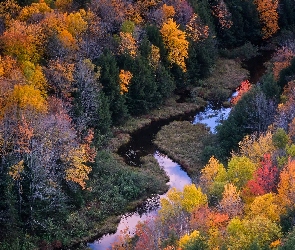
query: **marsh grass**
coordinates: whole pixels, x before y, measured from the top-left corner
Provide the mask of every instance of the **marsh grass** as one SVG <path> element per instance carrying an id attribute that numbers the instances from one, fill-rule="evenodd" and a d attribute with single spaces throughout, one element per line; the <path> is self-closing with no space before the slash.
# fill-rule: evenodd
<path id="1" fill-rule="evenodd" d="M 210 77 L 200 81 L 198 86 L 192 89 L 192 99 L 197 101 L 197 98 L 202 98 L 206 100 L 218 102 L 222 103 L 227 100 L 227 99 L 235 89 L 239 86 L 241 82 L 249 77 L 249 72 L 241 66 L 241 62 L 231 59 L 227 59 L 221 58 L 218 59 Z"/>
<path id="2" fill-rule="evenodd" d="M 157 135 L 154 142 L 158 147 L 170 157 L 181 165 L 188 173 L 192 177 L 199 175 L 199 171 L 202 169 L 203 165 L 201 158 L 205 142 L 210 133 L 208 128 L 202 124 L 198 124 L 194 125 L 187 121 L 175 121 L 163 127 Z"/>

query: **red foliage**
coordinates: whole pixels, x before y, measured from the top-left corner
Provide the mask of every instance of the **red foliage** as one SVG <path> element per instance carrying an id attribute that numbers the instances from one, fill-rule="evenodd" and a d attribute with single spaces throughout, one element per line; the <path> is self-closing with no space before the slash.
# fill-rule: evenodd
<path id="1" fill-rule="evenodd" d="M 243 95 L 251 89 L 251 82 L 250 84 L 249 80 L 244 80 L 241 84 L 236 90 L 238 93 L 239 94 L 231 99 L 231 104 L 236 105 L 239 100 L 240 100 Z"/>
<path id="2" fill-rule="evenodd" d="M 276 188 L 278 180 L 279 172 L 277 167 L 272 165 L 271 156 L 270 154 L 265 154 L 263 159 L 261 162 L 261 167 L 257 169 L 254 179 L 251 180 L 247 182 L 246 189 L 247 191 L 256 196 L 258 195 L 262 195 L 270 192 L 274 192 Z"/>

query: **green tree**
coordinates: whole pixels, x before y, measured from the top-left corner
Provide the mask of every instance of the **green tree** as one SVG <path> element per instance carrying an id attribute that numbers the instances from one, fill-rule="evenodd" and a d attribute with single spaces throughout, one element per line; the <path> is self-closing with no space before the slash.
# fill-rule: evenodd
<path id="1" fill-rule="evenodd" d="M 104 52 L 96 62 L 96 63 L 100 68 L 101 75 L 100 77 L 100 81 L 103 87 L 102 90 L 107 98 L 109 102 L 112 119 L 113 124 L 119 124 L 123 122 L 128 116 L 128 112 L 126 104 L 125 96 L 120 94 L 119 75 L 119 69 L 115 58 L 110 51 L 104 51 Z"/>

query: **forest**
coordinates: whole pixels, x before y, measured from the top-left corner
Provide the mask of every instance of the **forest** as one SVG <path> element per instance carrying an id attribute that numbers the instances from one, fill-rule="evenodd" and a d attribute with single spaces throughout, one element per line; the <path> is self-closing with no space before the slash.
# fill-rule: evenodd
<path id="1" fill-rule="evenodd" d="M 163 107 L 180 93 L 186 93 L 185 102 L 188 107 L 202 107 L 208 101 L 225 104 L 232 91 L 240 85 L 238 95 L 228 105 L 233 106 L 229 118 L 216 128 L 216 133 L 207 135 L 199 159 L 203 166 L 191 166 L 190 174 L 195 175 L 197 181 L 181 190 L 170 189 L 166 198 L 162 199 L 159 214 L 153 219 L 137 225 L 135 237 L 123 233 L 111 249 L 161 249 L 165 250 L 216 249 L 294 249 L 295 239 L 295 113 L 295 2 L 290 0 L 57 0 L 0 0 L 0 249 L 26 250 L 35 249 L 85 249 L 83 243 L 113 230 L 120 214 L 131 210 L 147 197 L 167 191 L 167 177 L 152 157 L 144 157 L 141 167 L 128 166 L 116 152 L 121 143 L 127 140 L 120 132 L 120 128 Z M 221 67 L 220 59 L 240 64 L 255 57 L 263 50 L 272 52 L 271 59 L 265 64 L 266 70 L 256 85 L 243 78 L 236 87 L 231 77 L 224 82 L 216 80 L 212 86 L 208 80 Z"/>

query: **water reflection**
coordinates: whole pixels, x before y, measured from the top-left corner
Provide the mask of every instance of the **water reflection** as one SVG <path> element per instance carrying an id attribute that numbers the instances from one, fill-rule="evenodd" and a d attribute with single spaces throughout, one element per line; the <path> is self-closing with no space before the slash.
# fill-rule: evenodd
<path id="1" fill-rule="evenodd" d="M 157 213 L 160 205 L 159 201 L 161 197 L 165 197 L 165 193 L 164 195 L 157 195 L 147 200 L 144 204 L 133 213 L 128 213 L 121 217 L 116 233 L 104 235 L 102 238 L 92 243 L 87 244 L 92 250 L 104 250 L 109 248 L 116 240 L 123 230 L 128 229 L 128 233 L 132 235 L 135 231 L 135 227 L 138 222 L 147 220 L 153 218 Z M 182 170 L 180 165 L 174 162 L 169 158 L 165 155 L 155 151 L 154 156 L 159 164 L 166 172 L 170 179 L 168 183 L 170 187 L 175 187 L 180 190 L 182 190 L 184 186 L 191 183 L 191 179 L 184 170 Z"/>
<path id="2" fill-rule="evenodd" d="M 195 117 L 193 121 L 193 124 L 201 123 L 207 125 L 212 133 L 216 133 L 216 129 L 215 131 L 216 126 L 220 124 L 220 123 L 228 118 L 231 108 L 226 108 L 214 109 L 213 107 L 209 105 L 205 110 L 205 111 L 198 113 Z"/>
<path id="3" fill-rule="evenodd" d="M 194 124 L 201 123 L 207 125 L 212 133 L 216 133 L 215 127 L 218 125 L 228 118 L 231 108 L 232 107 L 215 107 L 214 105 L 210 104 L 209 104 L 203 112 L 200 112 L 196 114 L 192 123 Z M 237 91 L 232 94 L 232 96 L 228 99 L 228 103 L 234 97 L 238 96 L 238 91 Z"/>

